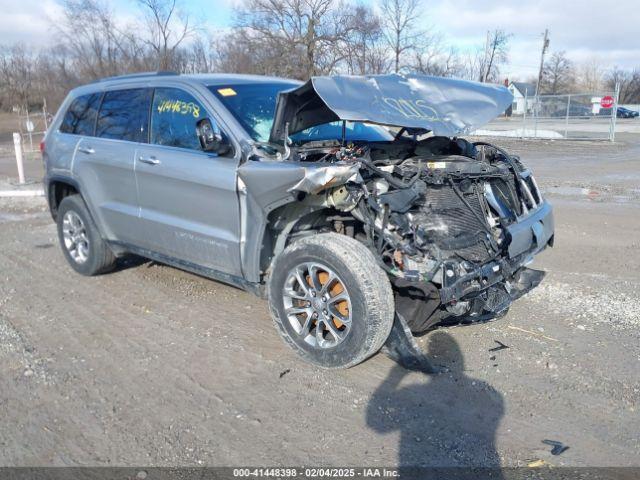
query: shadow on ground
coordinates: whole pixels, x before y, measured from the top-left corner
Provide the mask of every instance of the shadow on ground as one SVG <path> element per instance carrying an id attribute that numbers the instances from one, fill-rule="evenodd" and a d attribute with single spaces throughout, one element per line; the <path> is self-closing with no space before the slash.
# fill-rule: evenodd
<path id="1" fill-rule="evenodd" d="M 499 468 L 501 463 L 496 448 L 496 431 L 504 412 L 503 396 L 486 382 L 472 378 L 465 373 L 464 359 L 459 346 L 449 334 L 436 331 L 429 339 L 428 356 L 437 364 L 446 368 L 446 372 L 433 375 L 422 375 L 417 382 L 409 383 L 408 374 L 413 379 L 417 375 L 399 366 L 394 367 L 388 376 L 373 394 L 367 409 L 367 424 L 373 431 L 384 433 L 399 431 L 400 437 L 398 465 L 402 473 L 409 473 L 410 467 L 472 467 Z"/>

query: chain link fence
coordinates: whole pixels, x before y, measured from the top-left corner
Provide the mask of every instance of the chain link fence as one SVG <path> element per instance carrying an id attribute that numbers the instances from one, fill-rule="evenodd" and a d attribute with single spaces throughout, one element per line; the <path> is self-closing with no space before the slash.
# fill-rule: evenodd
<path id="1" fill-rule="evenodd" d="M 617 116 L 616 115 L 618 94 L 617 90 L 592 93 L 530 96 L 525 91 L 524 98 L 517 99 L 519 107 L 519 113 L 505 114 L 473 133 L 477 135 L 502 136 L 525 138 L 568 139 L 583 140 L 615 140 Z"/>
<path id="2" fill-rule="evenodd" d="M 22 139 L 22 148 L 25 153 L 34 153 L 39 151 L 39 142 L 43 139 L 47 129 L 52 119 L 52 115 L 47 111 L 46 100 L 41 110 L 30 110 L 27 108 L 21 108 L 17 111 L 18 123 L 18 130 Z"/>

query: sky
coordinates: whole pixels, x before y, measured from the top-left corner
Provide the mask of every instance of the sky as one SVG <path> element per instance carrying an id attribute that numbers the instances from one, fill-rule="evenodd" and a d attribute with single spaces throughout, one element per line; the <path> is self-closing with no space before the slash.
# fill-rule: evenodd
<path id="1" fill-rule="evenodd" d="M 640 67 L 640 0 L 617 0 L 606 2 L 591 0 L 540 0 L 536 1 L 480 0 L 422 0 L 423 8 L 421 22 L 439 32 L 446 43 L 454 46 L 461 51 L 470 50 L 483 43 L 487 30 L 500 28 L 512 34 L 510 45 L 510 63 L 502 69 L 503 75 L 513 79 L 524 80 L 537 74 L 543 33 L 546 27 L 550 32 L 550 52 L 564 50 L 570 59 L 577 63 L 596 59 L 607 67 L 616 65 L 623 68 Z M 0 0 L 0 44 L 9 44 L 17 41 L 37 47 L 48 45 L 55 40 L 52 25 L 60 15 L 61 10 L 57 0 Z M 234 6 L 240 0 L 182 0 L 183 7 L 197 17 L 211 30 L 224 29 L 232 24 Z M 135 0 L 106 0 L 123 22 L 136 16 Z M 375 5 L 377 0 L 359 0 L 363 4 Z"/>

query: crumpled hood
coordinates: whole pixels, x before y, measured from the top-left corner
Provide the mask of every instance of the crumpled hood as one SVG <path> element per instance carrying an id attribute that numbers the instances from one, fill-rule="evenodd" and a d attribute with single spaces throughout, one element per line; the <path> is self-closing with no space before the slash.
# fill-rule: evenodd
<path id="1" fill-rule="evenodd" d="M 436 135 L 453 136 L 471 132 L 502 113 L 512 102 L 513 96 L 505 87 L 462 80 L 414 74 L 408 75 L 383 75 L 314 77 L 300 87 L 280 93 L 278 97 L 274 122 L 271 132 L 270 141 L 280 143 L 284 140 L 285 125 L 289 123 L 289 135 L 314 126 L 340 120 L 367 122 L 376 124 L 430 130 Z"/>

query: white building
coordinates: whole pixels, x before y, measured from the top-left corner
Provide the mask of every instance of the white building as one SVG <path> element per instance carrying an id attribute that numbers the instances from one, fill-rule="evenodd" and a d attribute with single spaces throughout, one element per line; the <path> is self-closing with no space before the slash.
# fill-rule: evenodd
<path id="1" fill-rule="evenodd" d="M 525 112 L 525 96 L 527 105 L 526 107 L 527 113 L 531 112 L 534 104 L 535 88 L 535 84 L 524 82 L 511 82 L 508 87 L 508 90 L 513 94 L 512 113 L 514 115 L 523 115 Z"/>

